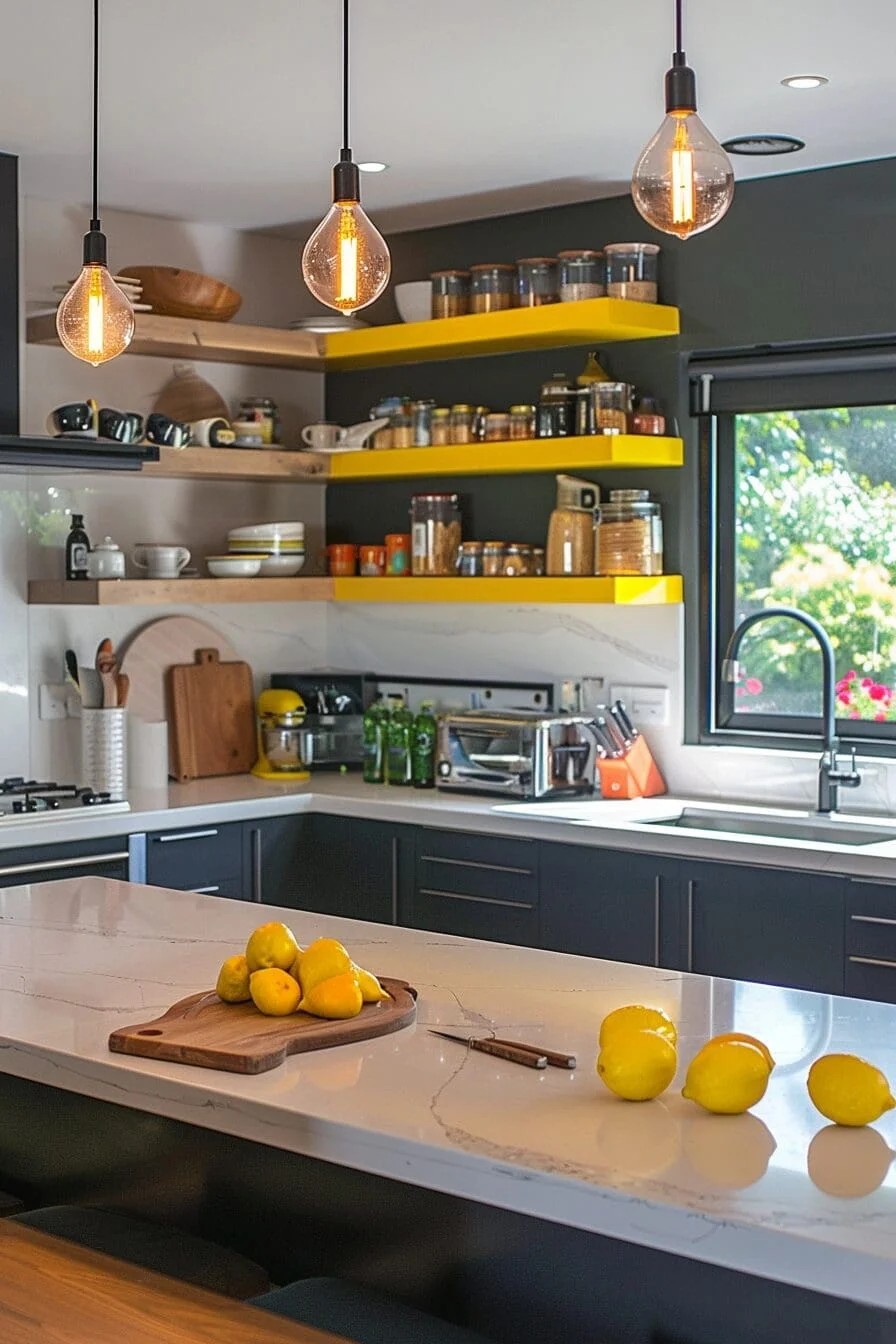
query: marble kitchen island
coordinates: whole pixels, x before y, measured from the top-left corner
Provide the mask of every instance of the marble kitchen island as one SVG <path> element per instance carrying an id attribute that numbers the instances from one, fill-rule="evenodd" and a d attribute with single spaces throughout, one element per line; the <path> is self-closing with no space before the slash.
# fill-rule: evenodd
<path id="1" fill-rule="evenodd" d="M 282 1068 L 252 1077 L 112 1055 L 106 1041 L 115 1027 L 148 1020 L 185 995 L 211 986 L 223 957 L 241 948 L 255 924 L 285 914 L 273 908 L 95 878 L 0 891 L 0 1185 L 40 1201 L 96 1202 L 184 1223 L 255 1253 L 281 1279 L 325 1267 L 444 1304 L 497 1339 L 649 1341 L 883 1340 L 896 1335 L 896 1184 L 886 1144 L 896 1144 L 896 1118 L 887 1115 L 873 1130 L 832 1131 L 811 1107 L 804 1089 L 808 1066 L 817 1055 L 840 1048 L 869 1056 L 896 1081 L 896 1011 L 894 1007 L 291 912 L 288 919 L 301 943 L 328 932 L 377 973 L 408 979 L 419 990 L 418 1024 L 390 1037 L 291 1058 Z M 679 1024 L 682 1066 L 709 1034 L 736 1028 L 763 1036 L 780 1062 L 765 1099 L 749 1117 L 708 1117 L 678 1096 L 679 1081 L 663 1100 L 634 1107 L 611 1098 L 594 1074 L 597 1028 L 610 1008 L 638 1000 L 664 1007 Z M 426 1026 L 503 1035 L 578 1053 L 579 1069 L 536 1072 L 482 1056 L 429 1034 Z"/>

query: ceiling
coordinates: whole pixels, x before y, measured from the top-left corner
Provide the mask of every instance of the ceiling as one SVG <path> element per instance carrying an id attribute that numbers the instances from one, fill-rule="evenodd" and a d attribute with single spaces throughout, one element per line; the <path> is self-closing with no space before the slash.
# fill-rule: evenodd
<path id="1" fill-rule="evenodd" d="M 633 161 L 662 118 L 662 77 L 671 53 L 671 0 L 448 0 L 355 0 L 352 9 L 352 144 L 357 159 L 385 159 L 391 169 L 363 180 L 365 206 L 384 229 L 416 227 L 625 192 Z M 340 5 L 337 0 L 103 0 L 101 196 L 104 206 L 302 236 L 328 205 L 329 175 L 340 145 Z M 718 139 L 750 132 L 784 132 L 807 140 L 799 155 L 735 162 L 738 178 L 893 155 L 893 72 L 896 11 L 891 0 L 750 0 L 686 0 L 686 48 L 697 73 L 701 115 Z M 25 194 L 81 203 L 89 191 L 91 0 L 30 0 L 3 8 L 2 30 L 7 58 L 0 87 L 0 148 L 20 154 Z M 828 75 L 829 86 L 799 93 L 780 86 L 782 77 L 807 72 Z"/>

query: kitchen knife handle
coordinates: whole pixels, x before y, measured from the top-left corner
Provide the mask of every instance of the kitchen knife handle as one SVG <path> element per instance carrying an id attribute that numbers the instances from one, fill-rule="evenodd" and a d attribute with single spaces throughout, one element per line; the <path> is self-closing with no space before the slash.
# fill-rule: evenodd
<path id="1" fill-rule="evenodd" d="M 549 1065 L 562 1068 L 573 1069 L 577 1068 L 577 1057 L 574 1055 L 533 1046 L 522 1046 L 518 1044 L 514 1048 L 524 1048 L 526 1052 L 539 1057 L 544 1057 Z M 514 1043 L 505 1040 L 501 1038 L 492 1038 L 493 1043 L 505 1046 L 509 1045 L 513 1047 Z"/>
<path id="2" fill-rule="evenodd" d="M 536 1069 L 545 1069 L 547 1065 L 547 1059 L 544 1054 L 539 1055 L 510 1045 L 506 1045 L 491 1039 L 480 1039 L 474 1038 L 469 1041 L 470 1049 L 479 1051 L 507 1061 L 519 1064 Z"/>

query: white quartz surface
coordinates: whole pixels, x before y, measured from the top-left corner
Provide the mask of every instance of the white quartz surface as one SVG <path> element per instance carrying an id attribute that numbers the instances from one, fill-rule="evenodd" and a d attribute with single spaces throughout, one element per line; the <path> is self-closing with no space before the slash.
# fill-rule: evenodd
<path id="1" fill-rule="evenodd" d="M 324 932 L 341 937 L 358 960 L 380 973 L 409 979 L 419 990 L 418 1024 L 390 1037 L 291 1058 L 280 1068 L 255 1078 L 111 1055 L 106 1044 L 112 1028 L 147 1020 L 183 996 L 211 985 L 222 957 L 240 948 L 253 924 L 284 912 L 187 893 L 89 878 L 0 891 L 0 1069 L 7 1073 L 448 1193 L 871 1304 L 896 1309 L 896 1179 L 890 1165 L 896 1134 L 896 1112 L 871 1129 L 844 1132 L 827 1126 L 808 1101 L 804 1082 L 810 1061 L 828 1050 L 856 1051 L 873 1059 L 896 1081 L 896 1007 L 699 977 L 294 912 L 289 919 L 303 944 Z M 747 1117 L 709 1117 L 677 1095 L 682 1077 L 662 1100 L 633 1106 L 610 1097 L 594 1074 L 598 1024 L 609 1009 L 635 1000 L 663 1006 L 679 1023 L 681 1069 L 708 1035 L 731 1028 L 763 1036 L 780 1062 L 763 1102 Z M 505 1036 L 578 1052 L 578 1070 L 537 1072 L 484 1057 L 427 1033 L 427 1025 Z"/>

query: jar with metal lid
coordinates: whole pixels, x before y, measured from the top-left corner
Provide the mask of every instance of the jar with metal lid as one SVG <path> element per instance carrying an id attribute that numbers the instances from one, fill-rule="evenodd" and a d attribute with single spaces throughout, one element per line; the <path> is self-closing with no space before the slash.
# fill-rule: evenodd
<path id="1" fill-rule="evenodd" d="M 556 257 L 534 257 L 517 260 L 517 290 L 519 307 L 533 307 L 559 302 L 559 263 Z"/>
<path id="2" fill-rule="evenodd" d="M 603 252 L 599 250 L 576 249 L 558 252 L 559 269 L 559 294 L 561 302 L 574 302 L 602 296 L 606 293 L 605 284 L 605 261 Z"/>
<path id="3" fill-rule="evenodd" d="M 490 412 L 488 406 L 477 405 L 474 409 L 472 432 L 474 441 L 484 441 L 485 437 L 486 421 Z"/>
<path id="4" fill-rule="evenodd" d="M 434 400 L 420 400 L 412 403 L 410 412 L 413 426 L 413 446 L 431 446 L 431 431 L 432 415 L 435 405 Z"/>
<path id="5" fill-rule="evenodd" d="M 632 410 L 632 385 L 625 383 L 596 382 L 592 384 L 589 389 L 592 402 L 595 431 L 598 434 L 625 434 L 629 432 Z"/>
<path id="6" fill-rule="evenodd" d="M 509 309 L 515 305 L 516 267 L 510 264 L 499 263 L 497 264 L 478 264 L 470 267 L 470 297 L 469 312 L 479 313 Z"/>
<path id="7" fill-rule="evenodd" d="M 433 272 L 430 277 L 432 286 L 431 315 L 433 319 L 447 318 L 464 315 L 469 311 L 470 285 L 470 271 L 452 269 Z"/>
<path id="8" fill-rule="evenodd" d="M 632 418 L 632 429 L 635 434 L 664 435 L 666 426 L 665 417 L 660 411 L 658 402 L 653 398 L 644 396 L 639 399 Z"/>
<path id="9" fill-rule="evenodd" d="M 485 416 L 484 442 L 496 442 L 509 440 L 510 434 L 510 415 L 506 412 L 493 412 Z"/>
<path id="10" fill-rule="evenodd" d="M 532 440 L 535 436 L 535 406 L 531 404 L 515 404 L 510 407 L 508 437 L 512 440 Z"/>
<path id="11" fill-rule="evenodd" d="M 531 548 L 517 543 L 508 543 L 504 548 L 503 566 L 502 573 L 508 577 L 518 577 L 526 575 L 528 568 L 528 558 L 526 553 Z"/>
<path id="12" fill-rule="evenodd" d="M 414 442 L 414 434 L 413 421 L 410 414 L 402 412 L 390 416 L 391 447 L 395 449 L 412 447 Z"/>
<path id="13" fill-rule="evenodd" d="M 456 576 L 458 551 L 461 543 L 462 526 L 458 495 L 446 493 L 413 495 L 411 501 L 412 571 L 415 576 Z"/>
<path id="14" fill-rule="evenodd" d="M 575 432 L 576 390 L 565 373 L 556 373 L 542 384 L 537 412 L 536 429 L 537 437 L 558 437 L 567 436 Z"/>
<path id="15" fill-rule="evenodd" d="M 487 577 L 497 577 L 503 575 L 504 571 L 505 543 L 501 541 L 486 541 L 483 545 L 483 575 Z"/>
<path id="16" fill-rule="evenodd" d="M 546 569 L 546 555 L 545 548 L 539 547 L 532 547 L 532 574 L 536 577 L 541 577 L 545 575 Z"/>
<path id="17" fill-rule="evenodd" d="M 608 296 L 644 302 L 657 302 L 658 294 L 657 279 L 659 246 L 651 243 L 613 243 L 605 246 L 606 272 L 606 286 Z"/>
<path id="18" fill-rule="evenodd" d="M 430 440 L 431 446 L 444 446 L 451 443 L 451 409 L 447 407 L 435 407 L 432 412 L 430 431 Z"/>
<path id="19" fill-rule="evenodd" d="M 458 553 L 457 566 L 458 575 L 462 577 L 479 577 L 483 575 L 483 559 L 484 543 L 473 541 L 461 543 Z"/>
<path id="20" fill-rule="evenodd" d="M 278 407 L 274 400 L 264 397 L 244 397 L 239 404 L 238 420 L 253 421 L 259 423 L 262 442 L 265 446 L 281 443 L 281 426 Z"/>
<path id="21" fill-rule="evenodd" d="M 450 416 L 450 443 L 455 444 L 467 444 L 474 441 L 473 427 L 474 427 L 475 408 L 469 404 L 456 404 L 451 407 Z"/>
<path id="22" fill-rule="evenodd" d="M 644 490 L 613 490 L 607 503 L 599 505 L 595 535 L 596 546 L 595 573 L 599 575 L 658 575 L 663 573 L 663 540 L 660 504 L 650 499 L 649 492 Z"/>

